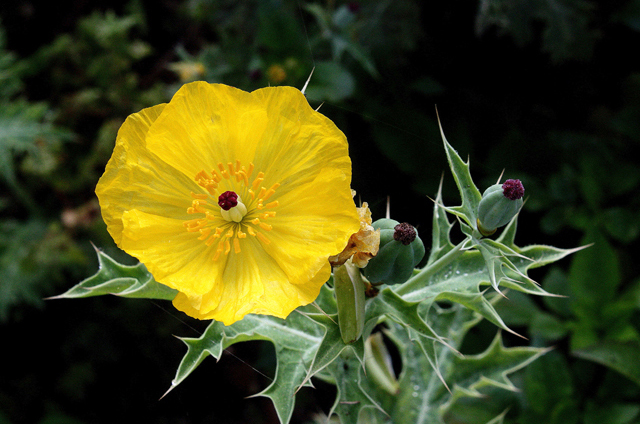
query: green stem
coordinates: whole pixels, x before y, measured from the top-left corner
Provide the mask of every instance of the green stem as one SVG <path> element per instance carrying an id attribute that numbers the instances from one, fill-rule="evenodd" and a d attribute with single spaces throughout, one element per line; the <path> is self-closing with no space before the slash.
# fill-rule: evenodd
<path id="1" fill-rule="evenodd" d="M 430 265 L 425 267 L 403 284 L 396 290 L 396 293 L 401 296 L 415 290 L 417 285 L 423 285 L 426 280 L 459 257 L 463 252 L 462 247 L 468 241 L 465 239 L 446 254 L 434 262 Z"/>

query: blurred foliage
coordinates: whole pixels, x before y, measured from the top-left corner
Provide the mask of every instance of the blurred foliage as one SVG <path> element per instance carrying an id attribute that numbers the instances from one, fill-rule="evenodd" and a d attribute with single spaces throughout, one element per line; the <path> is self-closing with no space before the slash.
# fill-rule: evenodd
<path id="1" fill-rule="evenodd" d="M 630 423 L 638 421 L 639 372 L 636 363 L 640 348 L 640 263 L 636 260 L 640 235 L 640 169 L 636 152 L 640 138 L 640 71 L 635 52 L 640 39 L 640 1 L 552 0 L 523 1 L 487 0 L 451 4 L 407 0 L 325 1 L 193 0 L 150 3 L 134 0 L 98 4 L 64 1 L 49 5 L 29 1 L 0 3 L 0 326 L 16 347 L 11 351 L 13 368 L 0 373 L 0 422 L 108 422 L 135 415 L 135 395 L 154 405 L 165 387 L 149 391 L 170 381 L 171 373 L 183 353 L 181 345 L 157 347 L 157 332 L 171 334 L 178 320 L 156 307 L 103 304 L 67 307 L 64 301 L 41 301 L 93 273 L 96 265 L 91 241 L 122 262 L 128 259 L 115 248 L 101 221 L 93 190 L 112 151 L 117 130 L 128 114 L 169 99 L 180 84 L 196 79 L 226 83 L 248 90 L 281 83 L 302 88 L 313 70 L 307 91 L 310 102 L 333 120 L 348 135 L 354 166 L 354 187 L 378 217 L 383 216 L 388 194 L 395 216 L 425 227 L 430 226 L 428 195 L 435 195 L 444 164 L 434 110 L 437 103 L 446 133 L 461 154 L 473 157 L 474 174 L 489 187 L 506 167 L 506 176 L 523 179 L 528 199 L 520 218 L 519 245 L 541 240 L 564 247 L 596 243 L 575 256 L 569 265 L 542 276 L 543 288 L 569 297 L 531 301 L 512 292 L 497 306 L 509 325 L 528 337 L 534 346 L 557 346 L 555 351 L 542 357 L 512 379 L 523 391 L 516 395 L 520 408 L 509 410 L 503 422 Z M 274 422 L 267 405 L 248 400 L 227 413 L 234 401 L 220 393 L 216 412 L 195 410 L 195 402 L 213 402 L 197 390 L 211 380 L 191 381 L 195 390 L 174 403 L 168 397 L 145 413 L 145 421 L 176 422 L 188 413 L 193 421 Z M 209 373 L 234 384 L 228 395 L 241 399 L 268 385 L 254 369 L 233 366 L 224 374 Z M 452 420 L 468 422 L 499 414 L 506 401 L 496 394 L 452 411 Z M 306 422 L 324 406 L 321 391 L 315 390 L 294 414 L 293 422 Z M 479 327 L 467 337 L 466 350 L 480 353 L 495 336 Z M 48 336 L 48 362 L 26 362 L 40 347 L 27 340 L 34 333 Z M 246 349 L 243 358 L 264 361 L 274 352 Z M 131 382 L 146 381 L 134 390 L 116 390 L 117 376 Z M 96 388 L 105 374 L 114 381 L 107 393 Z M 126 367 L 116 359 L 126 355 L 145 359 Z M 107 397 L 120 396 L 119 391 L 129 395 L 112 399 L 122 413 L 105 407 Z M 132 340 L 123 349 L 112 332 Z M 455 188 L 444 184 L 445 203 Z M 524 343 L 505 336 L 505 344 Z"/>

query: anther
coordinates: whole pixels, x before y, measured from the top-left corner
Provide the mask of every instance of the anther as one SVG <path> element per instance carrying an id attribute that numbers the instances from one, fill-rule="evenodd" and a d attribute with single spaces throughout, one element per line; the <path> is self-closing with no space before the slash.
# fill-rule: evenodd
<path id="1" fill-rule="evenodd" d="M 266 244 L 270 244 L 270 242 L 264 235 L 260 233 L 256 233 L 256 237 L 261 241 Z"/>
<path id="2" fill-rule="evenodd" d="M 251 189 L 254 191 L 258 188 L 264 179 L 264 174 L 263 172 L 259 172 L 257 176 L 253 182 L 252 185 Z"/>

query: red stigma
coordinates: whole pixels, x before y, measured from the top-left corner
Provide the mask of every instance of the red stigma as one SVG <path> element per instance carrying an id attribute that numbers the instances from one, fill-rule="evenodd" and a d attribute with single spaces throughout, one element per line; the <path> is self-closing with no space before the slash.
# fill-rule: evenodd
<path id="1" fill-rule="evenodd" d="M 218 200 L 218 204 L 223 210 L 227 211 L 234 207 L 238 205 L 238 196 L 235 192 L 231 191 L 226 191 L 219 196 Z"/>
<path id="2" fill-rule="evenodd" d="M 522 198 L 524 194 L 524 188 L 520 180 L 516 179 L 507 179 L 502 186 L 504 196 L 511 200 L 516 200 Z"/>

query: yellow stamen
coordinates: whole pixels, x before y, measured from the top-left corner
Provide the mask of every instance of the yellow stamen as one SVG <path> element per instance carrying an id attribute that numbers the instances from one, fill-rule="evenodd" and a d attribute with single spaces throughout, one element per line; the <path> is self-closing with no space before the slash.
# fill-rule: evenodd
<path id="1" fill-rule="evenodd" d="M 217 261 L 217 260 L 220 256 L 223 251 L 224 247 L 223 247 L 222 243 L 220 243 L 212 259 L 213 261 Z"/>
<path id="2" fill-rule="evenodd" d="M 251 189 L 255 191 L 260 185 L 264 179 L 264 174 L 263 172 L 259 172 L 258 175 L 254 181 L 253 181 Z"/>
<path id="3" fill-rule="evenodd" d="M 208 198 L 208 195 L 203 193 L 197 193 L 191 192 L 191 195 L 194 199 L 205 200 Z"/>
<path id="4" fill-rule="evenodd" d="M 258 212 L 258 210 L 278 208 L 279 201 L 266 202 L 276 191 L 280 184 L 274 184 L 268 189 L 262 185 L 265 178 L 265 172 L 260 172 L 251 180 L 255 167 L 251 162 L 246 166 L 237 158 L 234 162 L 220 162 L 209 172 L 202 170 L 196 174 L 194 180 L 203 190 L 189 193 L 192 200 L 191 204 L 187 209 L 188 214 L 204 214 L 199 218 L 184 221 L 183 225 L 188 232 L 199 232 L 197 239 L 204 242 L 206 246 L 215 249 L 212 256 L 213 261 L 218 260 L 222 254 L 227 255 L 233 250 L 236 255 L 242 251 L 241 240 L 249 235 L 258 238 L 264 246 L 272 242 L 261 232 L 272 231 L 273 226 L 263 221 L 276 216 L 276 210 Z M 227 179 L 233 186 L 228 188 L 233 191 L 235 186 L 238 190 L 242 184 L 248 195 L 246 204 L 237 219 L 228 219 L 214 204 L 223 189 L 218 190 L 221 179 Z M 231 225 L 224 224 L 220 227 L 220 218 L 226 219 Z M 250 213 L 254 216 L 249 220 L 245 215 Z"/>
<path id="5" fill-rule="evenodd" d="M 224 166 L 222 162 L 218 163 L 218 167 L 220 171 L 220 173 L 225 179 L 229 179 L 229 173 L 228 171 Z"/>
<path id="6" fill-rule="evenodd" d="M 193 226 L 191 225 L 196 225 L 202 220 L 198 218 L 189 220 L 183 222 L 183 226 L 188 227 Z"/>
<path id="7" fill-rule="evenodd" d="M 224 243 L 225 247 L 225 252 L 224 250 L 225 255 L 228 255 L 229 251 L 230 253 L 231 248 L 230 244 L 229 239 L 226 239 Z M 222 244 L 221 242 L 220 244 Z"/>
<path id="8" fill-rule="evenodd" d="M 202 234 L 201 235 L 199 238 L 198 236 L 198 240 L 204 240 L 208 237 L 211 232 L 211 228 L 203 228 L 205 229 L 201 229 L 198 231 Z"/>
<path id="9" fill-rule="evenodd" d="M 276 189 L 281 185 L 279 183 L 275 183 L 268 189 L 264 195 L 265 196 L 259 196 L 263 201 L 266 200 L 274 194 Z"/>
<path id="10" fill-rule="evenodd" d="M 268 224 L 261 222 L 260 221 L 259 225 L 263 230 L 270 231 L 272 230 L 272 226 Z"/>
<path id="11" fill-rule="evenodd" d="M 256 237 L 261 241 L 266 244 L 270 244 L 270 242 L 264 235 L 260 233 L 256 233 Z"/>

